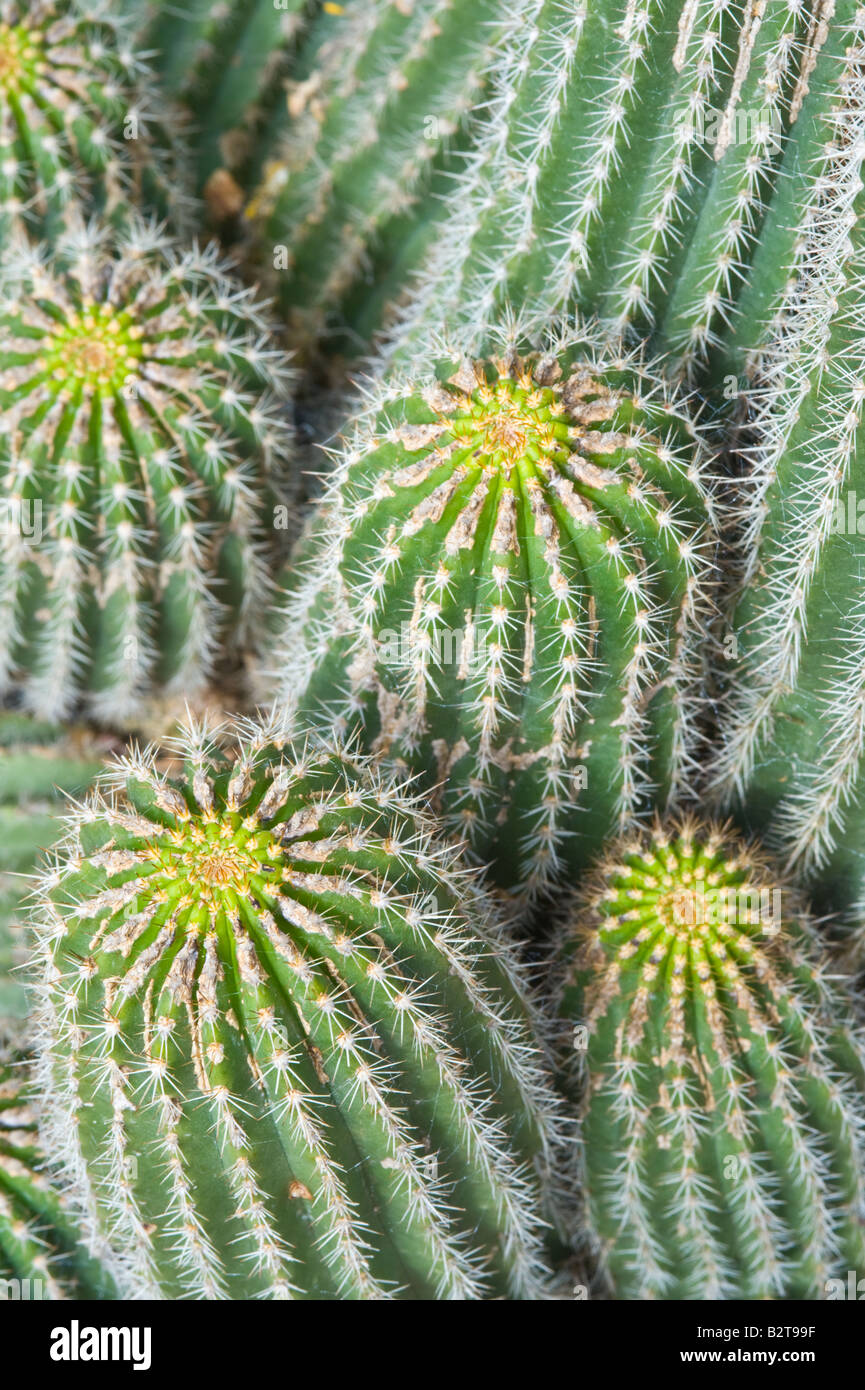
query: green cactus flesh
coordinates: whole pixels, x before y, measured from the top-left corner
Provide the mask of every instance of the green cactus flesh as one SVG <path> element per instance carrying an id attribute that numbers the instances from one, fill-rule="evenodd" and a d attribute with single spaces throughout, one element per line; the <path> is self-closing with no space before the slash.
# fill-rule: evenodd
<path id="1" fill-rule="evenodd" d="M 155 683 L 191 691 L 206 680 L 226 635 L 250 636 L 269 582 L 269 557 L 275 536 L 274 495 L 289 436 L 279 407 L 287 376 L 258 300 L 231 280 L 212 251 L 184 250 L 147 223 L 131 223 L 120 239 L 91 226 L 61 238 L 50 261 L 40 249 L 18 248 L 0 271 L 0 494 L 6 533 L 0 564 L 0 688 L 19 687 L 29 708 L 41 718 L 64 717 L 85 694 L 95 717 L 113 721 L 134 711 L 143 693 Z"/>
<path id="2" fill-rule="evenodd" d="M 762 354 L 758 386 L 750 393 L 744 476 L 731 485 L 731 518 L 739 538 L 737 561 L 742 573 L 730 626 L 730 644 L 713 778 L 717 797 L 747 823 L 759 825 L 788 866 L 809 880 L 822 906 L 846 909 L 865 896 L 862 843 L 865 730 L 862 671 L 865 648 L 861 498 L 865 498 L 865 354 L 860 329 L 865 313 L 865 258 L 862 179 L 865 150 L 865 13 L 860 12 L 859 27 L 840 78 L 848 109 L 823 152 L 823 176 L 814 187 L 801 229 L 802 270 L 789 288 L 775 335 Z"/>
<path id="3" fill-rule="evenodd" d="M 326 315 L 367 279 L 371 262 L 397 223 L 407 233 L 406 221 L 429 221 L 429 188 L 437 162 L 483 100 L 484 78 L 503 25 L 500 0 L 477 0 L 469 7 L 457 0 L 420 0 L 412 5 L 379 0 L 351 8 L 342 21 L 343 32 L 320 50 L 320 60 L 296 86 L 288 108 L 294 118 L 279 138 L 271 132 L 274 151 L 248 209 L 259 248 L 259 258 L 299 340 L 320 329 Z"/>
<path id="4" fill-rule="evenodd" d="M 238 173 L 250 154 L 250 142 L 256 131 L 278 105 L 292 54 L 313 4 L 306 0 L 228 0 L 214 5 L 213 0 L 185 0 L 181 7 L 149 2 L 138 6 L 139 43 L 148 48 L 161 85 L 191 116 L 187 138 L 194 151 L 197 177 L 201 184 L 219 167 Z"/>
<path id="5" fill-rule="evenodd" d="M 37 1138 L 35 1117 L 21 1064 L 0 1061 L 0 1278 L 7 1298 L 30 1299 L 90 1299 L 110 1296 L 114 1289 L 108 1276 L 83 1248 L 64 1199 L 54 1189 L 46 1172 L 46 1163 Z"/>
<path id="6" fill-rule="evenodd" d="M 863 1143 L 865 1139 L 865 1057 L 834 969 L 807 920 L 761 855 L 722 827 L 685 822 L 649 830 L 610 846 L 564 935 L 568 974 L 562 1013 L 578 1029 L 572 1041 L 582 1066 L 581 1152 L 589 1228 L 615 1295 L 622 1298 L 825 1298 L 826 1283 L 863 1263 Z"/>
<path id="7" fill-rule="evenodd" d="M 188 211 L 174 143 L 166 128 L 154 116 L 148 68 L 136 55 L 124 25 L 104 5 L 79 3 L 75 0 L 5 0 L 0 7 L 0 246 L 7 244 L 11 233 L 23 227 L 50 238 L 59 234 L 73 210 L 97 211 L 113 220 L 125 221 L 130 204 L 183 224 Z"/>
<path id="8" fill-rule="evenodd" d="M 35 871 L 41 855 L 62 833 L 63 796 L 82 797 L 99 773 L 109 740 L 95 738 L 85 731 L 42 724 L 23 715 L 0 711 L 0 1034 L 19 1032 L 27 1016 L 27 999 L 21 969 L 26 958 L 24 929 L 31 874 Z"/>
<path id="9" fill-rule="evenodd" d="M 745 375 L 758 340 L 776 310 L 799 256 L 796 227 L 819 172 L 821 151 L 842 103 L 837 86 L 858 0 L 829 5 L 791 0 L 767 5 L 750 0 L 519 0 L 509 5 L 501 42 L 492 54 L 488 102 L 473 148 L 454 187 L 448 222 L 435 240 L 386 353 L 402 365 L 423 361 L 430 332 L 445 331 L 469 354 L 489 352 L 490 328 L 509 306 L 519 310 L 527 334 L 566 312 L 596 317 L 616 334 L 633 334 L 667 357 L 667 368 L 716 385 L 720 374 Z"/>
<path id="10" fill-rule="evenodd" d="M 524 992 L 484 901 L 449 852 L 431 838 L 426 814 L 398 784 L 331 746 L 289 740 L 278 723 L 241 727 L 237 752 L 223 760 L 200 727 L 187 736 L 187 779 L 168 782 L 145 755 L 121 763 L 107 796 L 93 799 L 46 876 L 39 918 L 40 1066 L 52 1152 L 65 1162 L 71 1193 L 86 1225 L 105 1239 L 123 1292 L 178 1297 L 428 1297 L 539 1296 L 546 1276 L 539 1235 L 544 1202 L 538 1174 L 552 1114 Z"/>
<path id="11" fill-rule="evenodd" d="M 698 710 L 696 651 L 708 586 L 711 515 L 705 485 L 705 460 L 687 413 L 635 359 L 599 357 L 583 339 L 548 354 L 514 354 L 483 363 L 441 362 L 434 377 L 384 388 L 358 423 L 321 505 L 317 535 L 307 544 L 306 572 L 285 603 L 285 627 L 274 674 L 280 695 L 317 723 L 360 735 L 365 747 L 422 774 L 449 829 L 492 867 L 499 885 L 531 896 L 587 861 L 611 831 L 641 814 L 653 794 L 664 801 L 677 799 L 696 758 Z"/>

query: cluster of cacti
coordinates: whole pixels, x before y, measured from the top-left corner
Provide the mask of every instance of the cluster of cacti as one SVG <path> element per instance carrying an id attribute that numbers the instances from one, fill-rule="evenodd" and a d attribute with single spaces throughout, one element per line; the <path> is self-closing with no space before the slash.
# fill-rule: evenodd
<path id="1" fill-rule="evenodd" d="M 687 820 L 645 830 L 613 844 L 581 889 L 581 901 L 565 925 L 562 1015 L 575 1029 L 566 1040 L 580 1065 L 582 1182 L 589 1226 L 604 1268 L 621 1298 L 813 1297 L 840 1270 L 861 1268 L 865 1255 L 862 1217 L 865 1182 L 865 1046 L 814 928 L 770 864 L 722 826 Z"/>
<path id="2" fill-rule="evenodd" d="M 28 876 L 37 866 L 40 856 L 62 833 L 63 797 L 82 797 L 99 772 L 110 742 L 77 728 L 68 729 L 40 723 L 23 715 L 0 711 L 0 1038 L 21 1028 L 26 1017 L 27 1003 L 22 972 L 27 956 L 24 936 L 29 890 Z"/>
<path id="3" fill-rule="evenodd" d="M 120 1290 L 143 1295 L 474 1298 L 492 1292 L 525 1298 L 543 1292 L 543 1193 L 537 1169 L 545 1163 L 552 1104 L 532 1058 L 530 1017 L 508 955 L 482 894 L 462 878 L 454 854 L 435 842 L 423 807 L 396 782 L 338 748 L 295 742 L 279 721 L 239 729 L 239 747 L 222 758 L 205 729 L 189 729 L 185 780 L 164 779 L 145 754 L 122 761 L 109 794 L 88 801 L 41 887 L 40 1079 L 53 1153 L 64 1158 L 70 1193 L 83 1222 L 105 1241 Z"/>
<path id="4" fill-rule="evenodd" d="M 42 1280 L 46 1297 L 412 1299 L 818 1299 L 865 1264 L 865 1053 L 860 965 L 865 924 L 865 604 L 859 497 L 865 393 L 865 10 L 853 0 L 230 0 L 0 0 L 0 1023 L 39 1107 L 21 1107 L 15 1072 L 0 1070 L 0 1280 Z M 180 700 L 217 708 L 165 741 Z M 303 481 L 313 442 L 328 442 L 319 482 Z M 373 380 L 351 401 L 344 378 L 361 362 Z M 734 813 L 739 826 L 694 818 L 700 803 Z"/>
<path id="5" fill-rule="evenodd" d="M 24 1300 L 109 1297 L 115 1289 L 103 1267 L 85 1252 L 78 1230 L 70 1214 L 68 1201 L 54 1188 L 46 1171 L 46 1158 L 39 1145 L 29 1074 L 22 1058 L 0 1058 L 0 1283 L 3 1299 Z"/>
<path id="6" fill-rule="evenodd" d="M 328 481 L 318 538 L 306 560 L 307 574 L 287 605 L 283 638 L 276 650 L 279 698 L 313 722 L 351 736 L 360 728 L 363 746 L 423 775 L 438 811 L 505 887 L 533 896 L 564 872 L 583 865 L 611 831 L 631 823 L 647 806 L 651 790 L 664 801 L 678 799 L 692 772 L 698 737 L 699 642 L 706 615 L 711 520 L 700 444 L 686 410 L 637 359 L 606 356 L 580 335 L 566 335 L 546 351 L 521 357 L 511 344 L 487 363 L 443 359 L 421 379 L 392 381 L 374 396 Z"/>

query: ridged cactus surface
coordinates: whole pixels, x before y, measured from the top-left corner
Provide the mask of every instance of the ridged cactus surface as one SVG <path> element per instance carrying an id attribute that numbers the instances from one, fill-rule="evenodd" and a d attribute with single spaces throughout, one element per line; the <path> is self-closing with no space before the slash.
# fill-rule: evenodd
<path id="1" fill-rule="evenodd" d="M 839 71 L 848 106 L 824 152 L 822 172 L 814 185 L 802 229 L 802 270 L 790 287 L 775 334 L 761 357 L 759 389 L 751 393 L 744 476 L 731 484 L 731 515 L 738 541 L 739 592 L 729 628 L 736 648 L 727 668 L 726 694 L 713 773 L 717 795 L 753 824 L 765 825 L 781 857 L 841 908 L 865 896 L 862 799 L 865 788 L 865 726 L 862 677 L 865 643 L 863 622 L 865 457 L 865 347 L 862 336 L 865 296 L 862 181 L 865 134 L 865 12 L 861 12 L 846 66 Z"/>
<path id="2" fill-rule="evenodd" d="M 687 822 L 647 830 L 610 846 L 564 932 L 568 975 L 562 1014 L 578 1031 L 566 1040 L 583 1069 L 580 1146 L 587 1224 L 614 1295 L 622 1299 L 824 1298 L 827 1282 L 862 1266 L 865 1121 L 865 1053 L 845 994 L 813 928 L 762 855 L 720 826 Z"/>
<path id="3" fill-rule="evenodd" d="M 471 354 L 488 352 L 490 327 L 508 306 L 517 309 L 530 333 L 564 312 L 596 316 L 614 332 L 648 338 L 671 372 L 744 374 L 763 327 L 777 308 L 797 256 L 796 231 L 840 97 L 838 83 L 857 0 L 840 0 L 838 6 L 782 0 L 767 5 L 746 0 L 521 0 L 507 7 L 507 29 L 492 65 L 492 88 L 483 124 L 450 199 L 450 214 L 393 333 L 388 353 L 402 363 L 423 360 L 430 331 L 445 330 Z"/>
<path id="4" fill-rule="evenodd" d="M 364 746 L 423 775 L 448 828 L 488 862 L 500 885 L 531 896 L 596 852 L 606 835 L 641 815 L 651 795 L 675 801 L 692 774 L 698 745 L 699 637 L 704 623 L 711 566 L 712 529 L 705 456 L 686 409 L 635 358 L 602 356 L 584 338 L 569 336 L 553 350 L 520 356 L 511 348 L 485 363 L 443 359 L 423 378 L 388 383 L 356 423 L 325 494 L 304 561 L 298 560 L 275 671 L 280 696 L 320 724 L 361 736 Z"/>
<path id="5" fill-rule="evenodd" d="M 36 1119 L 22 1061 L 0 1058 L 0 1276 L 4 1289 L 4 1299 L 90 1299 L 110 1296 L 114 1289 L 108 1276 L 83 1248 L 67 1204 L 50 1183 L 45 1156 L 38 1142 Z"/>
<path id="6" fill-rule="evenodd" d="M 39 920 L 40 1069 L 51 1149 L 65 1164 L 69 1192 L 87 1227 L 103 1241 L 123 1293 L 184 1297 L 455 1298 L 540 1295 L 544 1289 L 542 1165 L 552 1111 L 523 988 L 482 895 L 431 836 L 428 816 L 397 782 L 376 776 L 363 760 L 308 740 L 292 742 L 279 722 L 240 727 L 238 749 L 223 759 L 203 728 L 189 730 L 185 779 L 169 781 L 144 754 L 119 763 L 113 786 L 89 802 L 44 880 Z"/>
<path id="7" fill-rule="evenodd" d="M 500 0 L 477 0 L 469 6 L 457 0 L 378 0 L 348 6 L 340 21 L 331 21 L 334 37 L 316 51 L 316 62 L 301 68 L 289 96 L 286 121 L 271 130 L 272 153 L 247 211 L 258 248 L 258 258 L 299 342 L 321 329 L 329 314 L 369 278 L 377 251 L 396 222 L 405 234 L 430 218 L 428 193 L 437 164 L 476 108 L 482 107 L 488 71 L 506 25 Z M 437 196 L 447 199 L 452 181 Z"/>
<path id="8" fill-rule="evenodd" d="M 285 359 L 268 336 L 267 318 L 258 299 L 229 277 L 214 250 L 181 247 L 150 224 L 138 220 L 119 237 L 98 226 L 78 227 L 58 241 L 50 257 L 45 248 L 19 246 L 0 268 L 0 485 L 5 535 L 0 564 L 0 689 L 20 688 L 26 705 L 41 718 L 65 717 L 85 694 L 95 718 L 114 720 L 129 713 L 154 682 L 193 692 L 209 676 L 227 634 L 242 641 L 253 631 L 269 581 L 268 557 L 276 538 L 274 508 L 289 436 L 280 405 L 286 382 Z"/>
<path id="9" fill-rule="evenodd" d="M 97 738 L 85 731 L 43 724 L 14 712 L 0 712 L 0 1035 L 18 1032 L 26 1019 L 27 1003 L 23 972 L 27 954 L 24 930 L 31 875 L 36 869 L 41 854 L 62 834 L 63 796 L 82 797 L 99 772 L 110 741 Z"/>
<path id="10" fill-rule="evenodd" d="M 297 42 L 311 13 L 319 7 L 316 0 L 183 0 L 183 4 L 162 4 L 155 0 L 139 0 L 123 7 L 134 15 L 138 47 L 146 49 L 161 86 L 186 115 L 186 137 L 193 151 L 197 182 L 202 185 L 217 169 L 233 176 L 239 173 L 254 153 L 256 132 L 284 101 L 284 83 Z"/>
<path id="11" fill-rule="evenodd" d="M 0 7 L 0 248 L 22 227 L 49 237 L 57 236 L 73 211 L 85 207 L 122 222 L 134 206 L 181 222 L 188 203 L 177 170 L 176 142 L 167 124 L 156 118 L 149 71 L 137 53 L 128 28 L 107 4 L 60 0 L 2 0 Z"/>

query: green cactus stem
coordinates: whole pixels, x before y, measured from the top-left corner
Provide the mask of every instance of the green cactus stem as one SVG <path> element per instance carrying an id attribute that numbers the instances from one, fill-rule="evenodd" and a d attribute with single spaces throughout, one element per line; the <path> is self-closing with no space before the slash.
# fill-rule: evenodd
<path id="1" fill-rule="evenodd" d="M 147 49 L 161 86 L 188 115 L 188 141 L 193 151 L 198 185 L 202 185 L 218 170 L 238 177 L 253 154 L 252 141 L 284 100 L 284 87 L 299 38 L 304 34 L 310 12 L 318 7 L 312 0 L 225 0 L 186 0 L 177 6 L 148 1 L 131 6 L 137 20 L 138 44 Z"/>
<path id="2" fill-rule="evenodd" d="M 685 821 L 645 830 L 609 847 L 563 933 L 568 975 L 561 1012 L 575 1030 L 568 1042 L 582 1069 L 581 1153 L 588 1229 L 614 1295 L 622 1299 L 824 1298 L 828 1281 L 862 1267 L 865 1153 L 865 1052 L 837 973 L 806 915 L 761 853 L 719 825 Z"/>
<path id="3" fill-rule="evenodd" d="M 667 370 L 716 385 L 719 373 L 747 374 L 753 349 L 777 308 L 799 255 L 796 233 L 840 102 L 838 83 L 857 3 L 743 0 L 597 0 L 517 0 L 507 6 L 507 28 L 494 59 L 487 114 L 452 196 L 452 210 L 386 347 L 385 360 L 411 366 L 424 359 L 430 332 L 444 331 L 470 355 L 489 352 L 490 329 L 509 306 L 519 306 L 529 333 L 563 313 L 597 317 L 615 335 L 633 335 L 667 358 Z"/>
<path id="4" fill-rule="evenodd" d="M 109 1277 L 83 1247 L 65 1199 L 53 1188 L 37 1135 L 37 1126 L 27 1074 L 21 1061 L 0 1058 L 0 1278 L 6 1299 L 89 1299 L 109 1297 L 115 1292 Z"/>
<path id="5" fill-rule="evenodd" d="M 103 3 L 81 3 L 77 0 L 4 0 L 0 7 L 0 247 L 6 247 L 13 233 L 25 227 L 31 234 L 52 238 L 60 234 L 72 214 L 95 212 L 122 223 L 133 206 L 185 226 L 189 211 L 176 144 L 167 127 L 157 119 L 149 69 L 135 51 L 127 25 Z"/>
<path id="6" fill-rule="evenodd" d="M 223 758 L 205 728 L 190 728 L 184 742 L 187 776 L 174 782 L 160 776 L 146 753 L 123 759 L 105 793 L 89 800 L 44 878 L 37 923 L 40 1061 L 51 1151 L 63 1161 L 71 1197 L 86 1227 L 109 1247 L 108 1262 L 125 1296 L 327 1298 L 541 1296 L 547 1277 L 540 1234 L 545 1204 L 540 1175 L 552 1112 L 525 992 L 490 908 L 450 850 L 437 845 L 420 802 L 363 760 L 309 739 L 293 739 L 278 719 L 236 727 L 237 749 Z"/>
<path id="7" fill-rule="evenodd" d="M 308 72 L 301 68 L 289 94 L 287 127 L 270 133 L 273 151 L 247 211 L 257 246 L 257 262 L 287 315 L 294 340 L 303 343 L 320 331 L 344 299 L 365 282 L 377 253 L 396 223 L 406 235 L 413 208 L 427 222 L 428 192 L 437 163 L 463 131 L 473 110 L 482 107 L 485 77 L 504 25 L 500 0 L 477 0 L 468 6 L 458 0 L 375 0 L 347 7 L 338 36 L 318 49 Z"/>
<path id="8" fill-rule="evenodd" d="M 359 734 L 365 747 L 422 774 L 449 829 L 493 868 L 498 885 L 530 897 L 587 861 L 611 831 L 641 815 L 654 796 L 675 802 L 693 773 L 699 738 L 699 639 L 708 599 L 711 558 L 711 513 L 706 483 L 706 457 L 687 411 L 635 357 L 604 357 L 584 335 L 568 333 L 548 352 L 520 356 L 510 347 L 488 363 L 443 360 L 425 378 L 393 382 L 374 395 L 339 460 L 321 504 L 318 536 L 307 544 L 306 574 L 285 603 L 285 625 L 273 672 L 281 697 L 324 726 Z"/>
<path id="9" fill-rule="evenodd" d="M 865 15 L 862 11 L 841 74 L 847 107 L 823 153 L 823 173 L 814 188 L 802 229 L 802 270 L 790 287 L 774 336 L 761 357 L 758 383 L 750 394 L 743 477 L 732 485 L 730 518 L 738 543 L 740 585 L 729 631 L 729 661 L 713 780 L 719 801 L 752 824 L 760 824 L 787 865 L 811 882 L 813 892 L 834 907 L 846 908 L 863 895 L 862 813 L 865 734 L 862 673 L 865 648 L 863 621 L 863 521 L 857 498 L 865 498 L 865 348 L 861 332 L 865 309 L 863 158 L 865 154 Z"/>
<path id="10" fill-rule="evenodd" d="M 290 437 L 281 409 L 287 380 L 283 357 L 271 339 L 263 304 L 231 279 L 213 250 L 184 249 L 148 223 L 133 222 L 119 239 L 100 227 L 77 228 L 59 241 L 50 258 L 43 248 L 18 248 L 0 270 L 0 486 L 5 538 L 0 564 L 0 689 L 20 688 L 26 706 L 40 718 L 64 717 L 86 694 L 93 717 L 110 723 L 127 716 L 154 683 L 193 692 L 207 680 L 227 636 L 248 639 L 260 618 L 279 517 L 273 508 Z"/>

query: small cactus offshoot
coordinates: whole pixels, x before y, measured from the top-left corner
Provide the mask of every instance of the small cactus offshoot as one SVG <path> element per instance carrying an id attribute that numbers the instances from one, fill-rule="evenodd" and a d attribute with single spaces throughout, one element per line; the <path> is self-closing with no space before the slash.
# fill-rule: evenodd
<path id="1" fill-rule="evenodd" d="M 565 951 L 570 960 L 562 1014 L 576 1028 L 571 1055 L 582 1063 L 581 1152 L 589 1229 L 616 1296 L 627 1299 L 822 1298 L 827 1281 L 863 1265 L 863 1176 L 865 1172 L 865 1054 L 836 974 L 806 915 L 760 853 L 721 826 L 685 821 L 648 829 L 612 845 L 581 893 L 581 906 L 565 929 Z"/>
<path id="2" fill-rule="evenodd" d="M 0 690 L 18 686 L 28 707 L 41 718 L 65 717 L 86 693 L 94 717 L 113 720 L 128 715 L 153 683 L 194 691 L 207 679 L 226 634 L 249 638 L 268 585 L 274 530 L 274 494 L 290 436 L 279 407 L 286 382 L 284 359 L 270 338 L 262 304 L 229 277 L 213 250 L 183 249 L 148 223 L 135 222 L 117 239 L 104 228 L 79 226 L 59 240 L 54 256 L 20 244 L 0 270 L 0 489 L 6 531 L 0 565 Z"/>
<path id="3" fill-rule="evenodd" d="M 380 391 L 350 437 L 324 498 L 305 576 L 286 602 L 284 635 L 275 674 L 280 694 L 322 725 L 361 734 L 365 748 L 423 774 L 449 829 L 488 864 L 501 887 L 533 895 L 595 854 L 607 835 L 642 814 L 652 794 L 674 802 L 693 769 L 699 740 L 696 647 L 703 622 L 711 565 L 711 515 L 704 454 L 688 412 L 636 358 L 607 356 L 579 336 L 546 353 L 519 355 L 511 349 L 487 362 L 443 361 L 426 378 L 394 382 Z"/>
<path id="4" fill-rule="evenodd" d="M 552 1111 L 524 990 L 485 900 L 448 849 L 436 845 L 425 810 L 399 785 L 337 748 L 291 740 L 280 722 L 238 726 L 236 751 L 223 757 L 203 727 L 189 729 L 183 749 L 189 767 L 185 780 L 167 780 L 146 754 L 119 762 L 112 784 L 85 806 L 43 880 L 38 918 L 41 1070 L 51 1151 L 64 1163 L 70 1196 L 95 1242 L 103 1241 L 123 1295 L 334 1298 L 540 1296 L 546 1278 L 541 1235 L 545 1202 L 540 1175 Z"/>

